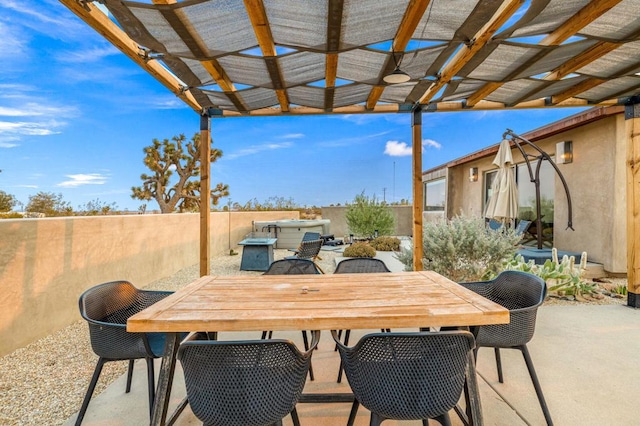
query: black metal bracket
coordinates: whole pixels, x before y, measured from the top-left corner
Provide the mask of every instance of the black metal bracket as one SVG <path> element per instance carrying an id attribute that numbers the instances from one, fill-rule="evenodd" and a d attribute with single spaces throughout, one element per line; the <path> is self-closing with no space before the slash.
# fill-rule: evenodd
<path id="1" fill-rule="evenodd" d="M 542 161 L 545 160 L 549 162 L 555 170 L 563 185 L 567 199 L 568 211 L 568 216 L 567 229 L 574 230 L 572 222 L 572 203 L 569 189 L 566 181 L 563 175 L 557 165 L 549 155 L 535 144 L 519 135 L 515 134 L 511 129 L 507 129 L 503 136 L 503 140 L 510 136 L 510 140 L 514 143 L 521 153 L 527 165 L 528 170 L 531 182 L 535 184 L 536 200 L 536 224 L 538 249 L 542 249 L 542 230 L 541 217 L 540 194 L 540 170 Z M 537 151 L 540 155 L 533 155 L 525 152 L 518 140 L 530 146 Z M 537 159 L 535 174 L 532 168 L 530 158 Z"/>

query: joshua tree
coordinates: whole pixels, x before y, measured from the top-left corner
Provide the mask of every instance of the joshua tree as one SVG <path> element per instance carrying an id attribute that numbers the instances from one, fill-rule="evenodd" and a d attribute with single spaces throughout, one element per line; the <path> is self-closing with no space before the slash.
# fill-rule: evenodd
<path id="1" fill-rule="evenodd" d="M 199 176 L 200 158 L 200 151 L 201 147 L 199 134 L 195 134 L 187 143 L 184 135 L 173 136 L 171 140 L 165 139 L 161 141 L 154 139 L 151 146 L 144 147 L 145 158 L 143 163 L 151 170 L 152 174 L 141 174 L 143 182 L 142 187 L 132 187 L 132 198 L 147 201 L 153 199 L 157 202 L 162 213 L 198 211 L 200 207 L 199 179 L 194 179 Z M 219 183 L 211 190 L 212 205 L 217 205 L 219 199 L 228 195 L 228 185 Z M 222 155 L 222 151 L 217 149 L 211 149 L 210 162 L 214 164 Z M 171 179 L 175 171 L 177 175 L 177 181 Z"/>

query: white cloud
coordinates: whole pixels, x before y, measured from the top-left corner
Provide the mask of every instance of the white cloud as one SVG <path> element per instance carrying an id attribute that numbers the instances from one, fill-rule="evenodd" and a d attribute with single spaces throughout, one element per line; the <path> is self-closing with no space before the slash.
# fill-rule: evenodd
<path id="1" fill-rule="evenodd" d="M 57 53 L 56 58 L 59 62 L 85 64 L 89 62 L 96 62 L 101 60 L 106 57 L 120 54 L 120 52 L 114 45 L 106 44 L 102 47 L 95 47 L 87 49 L 68 51 L 62 51 Z"/>
<path id="2" fill-rule="evenodd" d="M 280 149 L 284 149 L 293 146 L 293 143 L 289 142 L 285 142 L 281 143 L 269 143 L 261 145 L 255 145 L 247 147 L 230 154 L 225 155 L 223 158 L 229 159 L 233 159 L 245 156 L 253 155 L 261 152 Z"/>
<path id="3" fill-rule="evenodd" d="M 55 128 L 65 125 L 67 123 L 61 123 L 54 120 L 40 123 L 34 122 L 14 122 L 0 121 L 0 138 L 5 134 L 13 134 L 31 136 L 42 136 L 56 134 L 60 132 L 52 130 Z"/>
<path id="4" fill-rule="evenodd" d="M 434 140 L 430 139 L 423 139 L 422 144 L 423 148 L 428 147 L 436 148 L 437 149 L 441 149 L 442 145 L 438 142 Z"/>
<path id="5" fill-rule="evenodd" d="M 391 140 L 386 142 L 384 154 L 391 156 L 412 156 L 412 146 L 404 142 Z M 441 148 L 441 144 L 431 139 L 423 139 L 422 144 L 423 149 L 426 148 L 434 148 L 439 149 Z"/>
<path id="6" fill-rule="evenodd" d="M 408 156 L 412 155 L 412 150 L 411 146 L 407 145 L 407 143 L 398 141 L 387 141 L 385 148 L 384 154 L 391 156 L 398 156 L 396 157 L 404 156 Z"/>
<path id="7" fill-rule="evenodd" d="M 15 136 L 4 136 L 0 135 L 0 148 L 12 148 L 20 145 L 16 143 L 13 143 L 19 141 L 19 138 Z"/>
<path id="8" fill-rule="evenodd" d="M 34 89 L 30 86 L 19 84 L 2 84 L 0 88 L 1 93 L 0 98 L 0 118 L 5 118 L 0 120 L 0 148 L 10 148 L 18 145 L 25 136 L 46 136 L 60 133 L 62 128 L 67 126 L 67 122 L 59 119 L 76 117 L 79 113 L 76 107 L 63 105 L 57 105 L 53 102 L 33 95 Z M 49 117 L 56 117 L 56 119 L 49 119 Z"/>
<path id="9" fill-rule="evenodd" d="M 40 116 L 71 117 L 77 115 L 77 111 L 75 107 L 61 106 L 63 107 L 55 106 L 51 106 L 34 102 L 25 102 L 16 107 L 0 105 L 0 116 L 12 117 L 27 116 Z"/>
<path id="10" fill-rule="evenodd" d="M 336 147 L 351 146 L 357 144 L 365 143 L 370 140 L 389 134 L 392 131 L 385 131 L 368 135 L 360 136 L 338 139 L 333 140 L 319 143 L 319 146 L 324 147 Z"/>
<path id="11" fill-rule="evenodd" d="M 6 58 L 12 60 L 20 55 L 24 54 L 26 46 L 16 27 L 10 27 L 1 22 L 0 23 L 0 58 Z"/>
<path id="12" fill-rule="evenodd" d="M 74 174 L 70 175 L 65 176 L 70 179 L 57 184 L 56 186 L 63 187 L 75 187 L 85 185 L 101 185 L 106 183 L 107 177 L 103 175 L 99 174 Z"/>
<path id="13" fill-rule="evenodd" d="M 305 135 L 302 133 L 290 133 L 292 134 L 287 134 L 280 136 L 283 139 L 299 139 L 304 137 Z"/>

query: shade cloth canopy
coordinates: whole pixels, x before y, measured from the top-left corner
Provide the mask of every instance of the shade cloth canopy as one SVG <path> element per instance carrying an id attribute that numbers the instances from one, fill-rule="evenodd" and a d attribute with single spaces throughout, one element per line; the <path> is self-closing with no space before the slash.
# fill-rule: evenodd
<path id="1" fill-rule="evenodd" d="M 491 187 L 492 192 L 486 208 L 485 217 L 505 223 L 509 222 L 513 219 L 517 218 L 518 210 L 518 191 L 515 179 L 513 167 L 513 159 L 510 144 L 508 140 L 504 139 L 501 143 L 493 163 L 499 167 Z"/>
<path id="2" fill-rule="evenodd" d="M 623 103 L 640 92 L 640 33 L 640 0 L 242 0 L 148 0 L 143 1 L 103 0 L 60 0 L 197 111 L 220 116 L 390 112 L 409 111 L 418 105 L 429 111 L 604 105 Z M 383 80 L 397 65 L 412 78 L 406 83 L 389 85 Z"/>

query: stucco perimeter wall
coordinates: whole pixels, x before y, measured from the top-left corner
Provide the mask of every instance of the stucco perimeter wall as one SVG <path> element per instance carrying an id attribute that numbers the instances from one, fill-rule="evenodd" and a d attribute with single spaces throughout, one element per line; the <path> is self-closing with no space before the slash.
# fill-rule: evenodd
<path id="1" fill-rule="evenodd" d="M 557 142 L 573 141 L 573 163 L 558 165 L 566 180 L 571 194 L 574 231 L 567 229 L 568 205 L 563 187 L 559 178 L 555 179 L 554 244 L 558 249 L 579 252 L 586 251 L 590 260 L 602 264 L 606 271 L 612 273 L 626 273 L 626 167 L 625 163 L 626 147 L 624 115 L 619 114 L 534 142 L 546 152 L 554 156 Z M 497 169 L 492 163 L 494 155 L 449 168 L 447 187 L 447 217 L 462 213 L 471 216 L 482 216 L 484 208 L 483 201 L 483 189 L 485 172 Z M 480 179 L 476 182 L 469 182 L 468 177 L 470 167 L 478 167 Z M 523 159 L 519 151 L 515 148 L 512 152 L 515 163 L 521 163 Z M 529 146 L 526 151 L 535 153 Z"/>
<path id="2" fill-rule="evenodd" d="M 99 283 L 124 279 L 139 287 L 144 287 L 155 280 L 171 275 L 181 269 L 199 263 L 199 214 L 164 214 L 30 219 L 0 220 L 0 357 L 58 330 L 79 319 L 78 298 L 84 290 Z M 227 254 L 251 230 L 253 220 L 272 220 L 298 218 L 298 212 L 238 212 L 230 213 L 217 212 L 211 214 L 211 255 Z"/>
<path id="3" fill-rule="evenodd" d="M 349 233 L 345 215 L 347 208 L 346 206 L 333 206 L 329 207 L 322 207 L 322 218 L 331 220 L 330 231 L 337 238 L 342 238 Z M 394 235 L 403 236 L 411 236 L 413 232 L 413 211 L 411 205 L 394 205 L 390 207 L 394 214 L 395 218 L 395 228 Z"/>

